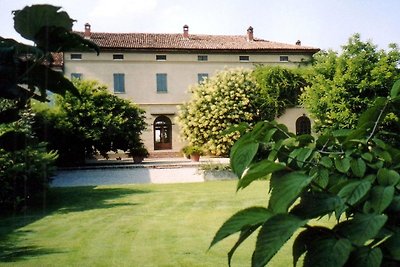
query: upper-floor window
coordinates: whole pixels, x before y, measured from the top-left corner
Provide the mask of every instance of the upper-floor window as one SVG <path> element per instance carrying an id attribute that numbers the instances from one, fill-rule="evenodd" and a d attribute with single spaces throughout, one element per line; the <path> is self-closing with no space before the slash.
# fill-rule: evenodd
<path id="1" fill-rule="evenodd" d="M 249 59 L 250 61 L 249 56 L 239 56 L 239 61 L 249 61 Z"/>
<path id="2" fill-rule="evenodd" d="M 124 54 L 113 54 L 113 60 L 123 60 L 124 58 Z"/>
<path id="3" fill-rule="evenodd" d="M 157 89 L 157 93 L 164 93 L 168 92 L 167 81 L 167 74 L 165 73 L 157 73 L 156 76 Z"/>
<path id="4" fill-rule="evenodd" d="M 113 74 L 114 82 L 114 93 L 125 93 L 125 74 L 123 73 L 115 73 Z"/>
<path id="5" fill-rule="evenodd" d="M 82 58 L 82 54 L 74 53 L 73 52 L 70 56 L 70 59 L 73 60 L 81 60 Z"/>
<path id="6" fill-rule="evenodd" d="M 82 73 L 71 73 L 71 80 L 74 79 L 76 79 L 81 80 L 82 78 Z"/>
<path id="7" fill-rule="evenodd" d="M 198 73 L 198 82 L 199 84 L 203 82 L 204 80 L 208 78 L 208 73 Z"/>
<path id="8" fill-rule="evenodd" d="M 198 61 L 208 61 L 208 55 L 198 55 Z"/>
<path id="9" fill-rule="evenodd" d="M 167 60 L 167 56 L 165 55 L 156 55 L 156 60 L 159 61 L 163 61 Z"/>
<path id="10" fill-rule="evenodd" d="M 280 56 L 280 62 L 288 62 L 289 61 L 289 57 L 287 56 Z"/>

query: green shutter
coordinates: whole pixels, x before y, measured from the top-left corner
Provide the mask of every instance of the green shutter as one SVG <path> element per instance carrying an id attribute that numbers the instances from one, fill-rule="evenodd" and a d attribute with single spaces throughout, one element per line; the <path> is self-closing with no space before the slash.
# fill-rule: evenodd
<path id="1" fill-rule="evenodd" d="M 158 73 L 156 74 L 157 84 L 157 92 L 166 92 L 168 91 L 167 86 L 167 74 L 163 73 Z"/>
<path id="2" fill-rule="evenodd" d="M 117 93 L 123 93 L 125 92 L 125 88 L 124 75 L 123 73 L 114 73 L 114 92 Z"/>

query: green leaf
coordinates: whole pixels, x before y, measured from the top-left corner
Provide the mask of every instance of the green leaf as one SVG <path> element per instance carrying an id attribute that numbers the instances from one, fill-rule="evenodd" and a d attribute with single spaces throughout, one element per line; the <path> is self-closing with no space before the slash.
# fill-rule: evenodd
<path id="1" fill-rule="evenodd" d="M 365 202 L 364 209 L 365 212 L 373 212 L 377 214 L 379 214 L 383 212 L 391 203 L 394 197 L 395 188 L 392 186 L 375 186 L 371 189 L 370 196 L 367 202 Z"/>
<path id="2" fill-rule="evenodd" d="M 350 159 L 346 157 L 344 158 L 335 158 L 334 162 L 337 170 L 342 173 L 347 173 L 347 172 L 350 168 Z"/>
<path id="3" fill-rule="evenodd" d="M 350 205 L 354 205 L 355 204 L 365 196 L 369 191 L 371 187 L 371 183 L 368 181 L 363 180 L 359 181 L 353 181 L 349 183 L 348 183 L 338 192 L 338 196 L 342 198 L 344 201 Z"/>
<path id="4" fill-rule="evenodd" d="M 269 201 L 269 206 L 267 207 L 275 213 L 287 212 L 288 209 L 294 202 L 299 196 L 303 189 L 309 185 L 313 178 L 301 172 L 292 172 L 282 176 L 272 176 L 270 185 L 272 189 Z"/>
<path id="5" fill-rule="evenodd" d="M 335 195 L 323 192 L 307 192 L 301 196 L 300 203 L 291 210 L 291 214 L 293 214 L 301 218 L 308 219 L 316 218 L 330 213 L 343 206 L 345 204 L 340 197 Z"/>
<path id="6" fill-rule="evenodd" d="M 350 241 L 344 238 L 338 239 L 334 237 L 324 237 L 316 240 L 312 242 L 304 259 L 303 267 L 336 267 L 344 265 L 348 259 L 351 252 L 352 248 Z"/>
<path id="7" fill-rule="evenodd" d="M 301 168 L 306 162 L 306 161 L 311 155 L 313 151 L 313 149 L 306 147 L 302 147 L 304 148 L 300 148 L 300 152 L 298 154 L 296 158 L 297 158 L 297 166 Z"/>
<path id="8" fill-rule="evenodd" d="M 394 231 L 394 234 L 387 240 L 383 243 L 383 247 L 390 253 L 385 254 L 394 260 L 400 261 L 400 230 L 397 226 Z"/>
<path id="9" fill-rule="evenodd" d="M 369 162 L 371 162 L 373 159 L 373 155 L 371 153 L 367 152 L 365 154 L 364 152 L 361 156 L 363 159 Z"/>
<path id="10" fill-rule="evenodd" d="M 308 227 L 297 236 L 293 244 L 293 266 L 296 267 L 298 260 L 307 250 L 311 245 L 312 243 L 313 242 L 324 237 L 331 235 L 331 230 L 324 227 L 314 226 L 312 227 Z"/>
<path id="11" fill-rule="evenodd" d="M 366 165 L 364 161 L 360 158 L 354 159 L 354 157 L 351 161 L 350 166 L 351 164 L 351 169 L 353 173 L 355 176 L 360 178 L 364 177 L 366 170 Z"/>
<path id="12" fill-rule="evenodd" d="M 263 160 L 263 161 L 255 163 L 256 164 L 251 164 L 244 174 L 242 176 L 238 183 L 237 189 L 244 188 L 248 186 L 249 184 L 255 180 L 263 178 L 272 173 L 281 170 L 285 169 L 286 167 L 285 165 L 267 160 Z"/>
<path id="13" fill-rule="evenodd" d="M 228 253 L 228 263 L 229 267 L 231 266 L 231 261 L 235 251 L 240 245 L 242 243 L 258 228 L 260 227 L 260 223 L 256 225 L 252 226 L 245 229 L 241 231 L 239 238 L 232 248 Z"/>
<path id="14" fill-rule="evenodd" d="M 400 88 L 400 79 L 396 81 L 393 85 L 391 89 L 391 90 L 390 94 L 391 98 L 397 98 L 395 97 L 399 96 Z"/>
<path id="15" fill-rule="evenodd" d="M 318 168 L 317 176 L 313 179 L 313 182 L 317 184 L 322 188 L 326 188 L 328 186 L 329 182 L 329 173 L 328 169 L 324 168 Z"/>
<path id="16" fill-rule="evenodd" d="M 331 168 L 333 166 L 332 161 L 329 157 L 325 156 L 323 157 L 322 157 L 319 163 L 323 166 L 327 168 Z"/>
<path id="17" fill-rule="evenodd" d="M 72 31 L 72 28 L 74 20 L 70 18 L 68 14 L 64 11 L 59 11 L 62 7 L 57 7 L 50 5 L 34 5 L 30 6 L 26 6 L 24 9 L 20 10 L 13 11 L 14 17 L 14 27 L 17 32 L 21 34 L 21 36 L 29 40 L 35 41 L 36 36 L 43 27 L 53 26 L 60 27 L 64 28 L 69 31 Z"/>
<path id="18" fill-rule="evenodd" d="M 399 183 L 400 179 L 400 177 L 399 173 L 394 170 L 387 169 L 385 168 L 381 168 L 383 169 L 379 169 L 377 174 L 378 182 L 380 185 L 385 186 L 395 186 Z"/>
<path id="19" fill-rule="evenodd" d="M 253 253 L 252 260 L 252 266 L 255 267 L 261 266 L 265 266 L 276 253 L 286 242 L 293 234 L 298 228 L 304 226 L 307 222 L 307 220 L 302 220 L 292 215 L 288 214 L 277 214 L 268 219 L 262 226 L 258 235 L 256 243 L 256 247 Z"/>
<path id="20" fill-rule="evenodd" d="M 381 249 L 379 248 L 359 247 L 361 248 L 356 248 L 350 255 L 349 261 L 347 263 L 348 266 L 357 267 L 380 267 L 381 265 L 382 260 L 383 256 Z"/>
<path id="21" fill-rule="evenodd" d="M 353 219 L 342 222 L 336 225 L 333 230 L 342 236 L 350 240 L 354 244 L 358 246 L 364 245 L 366 241 L 372 239 L 376 236 L 387 221 L 387 216 L 382 214 L 356 214 Z"/>
<path id="22" fill-rule="evenodd" d="M 240 211 L 235 214 L 226 221 L 220 228 L 215 235 L 210 245 L 210 248 L 218 242 L 227 237 L 233 234 L 246 229 L 252 226 L 259 225 L 259 226 L 263 223 L 269 218 L 271 217 L 272 213 L 265 208 L 261 207 L 252 207 Z"/>
<path id="23" fill-rule="evenodd" d="M 232 148 L 230 157 L 232 170 L 238 177 L 241 177 L 243 173 L 252 161 L 257 152 L 259 147 L 259 143 L 252 140 L 250 135 L 245 135 L 236 142 Z"/>

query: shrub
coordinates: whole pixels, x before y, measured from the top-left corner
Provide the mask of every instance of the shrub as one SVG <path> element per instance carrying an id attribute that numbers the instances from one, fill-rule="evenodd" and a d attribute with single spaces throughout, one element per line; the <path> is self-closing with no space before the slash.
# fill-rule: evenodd
<path id="1" fill-rule="evenodd" d="M 230 127 L 245 122 L 249 123 L 254 121 L 258 114 L 257 108 L 253 104 L 256 97 L 257 87 L 253 77 L 251 75 L 251 71 L 239 69 L 222 72 L 200 84 L 191 88 L 193 95 L 190 101 L 180 107 L 178 118 L 181 128 L 182 134 L 191 144 L 204 147 L 204 149 L 215 155 L 227 155 L 232 145 L 240 136 L 239 132 L 235 131 L 228 134 L 224 131 Z"/>
<path id="2" fill-rule="evenodd" d="M 253 124 L 261 120 L 272 120 L 281 115 L 288 106 L 295 106 L 298 102 L 298 97 L 302 88 L 306 85 L 304 74 L 298 70 L 267 66 L 258 66 L 255 71 L 238 69 L 221 72 L 215 76 L 192 88 L 193 96 L 189 102 L 180 107 L 179 118 L 183 136 L 192 144 L 201 145 L 213 155 L 228 155 L 232 145 L 241 135 L 234 127 L 239 130 L 243 125 Z"/>

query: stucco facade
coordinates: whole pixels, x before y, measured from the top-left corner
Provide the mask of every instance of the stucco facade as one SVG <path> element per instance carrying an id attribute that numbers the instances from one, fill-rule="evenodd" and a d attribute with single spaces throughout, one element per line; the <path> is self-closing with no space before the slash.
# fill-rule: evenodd
<path id="1" fill-rule="evenodd" d="M 207 36 L 205 43 L 193 48 L 197 44 L 196 40 L 202 41 L 202 37 L 189 35 L 187 26 L 185 36 L 185 27 L 182 38 L 178 35 L 157 35 L 153 38 L 155 43 L 142 44 L 143 36 L 132 34 L 128 36 L 118 36 L 108 33 L 95 35 L 90 33 L 90 25 L 83 34 L 87 38 L 89 38 L 100 46 L 101 52 L 98 57 L 95 53 L 79 52 L 64 53 L 64 73 L 66 77 L 78 76 L 82 79 L 94 79 L 106 84 L 111 92 L 136 103 L 146 111 L 148 129 L 143 133 L 142 137 L 146 146 L 150 152 L 157 150 L 179 151 L 185 143 L 179 136 L 179 128 L 176 122 L 177 107 L 190 99 L 189 87 L 198 83 L 202 76 L 212 77 L 216 72 L 231 68 L 252 68 L 257 64 L 296 66 L 310 60 L 312 56 L 319 49 L 303 47 L 299 44 L 295 45 L 288 45 L 289 48 L 279 49 L 279 45 L 287 47 L 277 42 L 274 48 L 252 47 L 262 45 L 263 40 L 259 41 L 250 36 L 233 36 L 228 40 L 234 40 L 235 44 L 218 49 L 218 41 L 227 41 L 226 36 Z M 170 145 L 164 146 L 159 146 L 160 134 L 168 135 L 166 141 L 162 138 L 161 142 L 167 141 Z M 123 88 L 116 89 L 116 74 L 123 83 Z M 104 44 L 102 40 L 107 37 L 114 41 Z M 171 124 L 168 129 L 163 126 L 169 118 Z M 120 42 L 121 38 L 127 38 L 124 42 Z M 170 42 L 166 47 L 163 42 Z M 163 40 L 155 40 L 159 37 Z M 271 44 L 266 42 L 265 46 Z M 244 43 L 240 47 L 240 42 Z M 260 42 L 254 44 L 250 42 Z"/>

